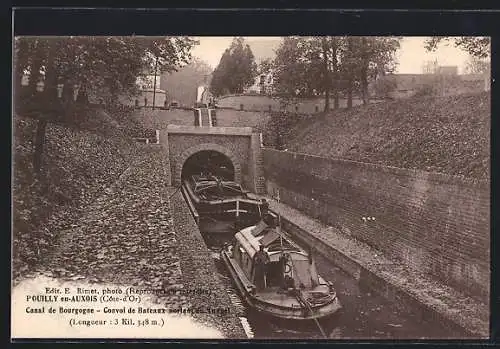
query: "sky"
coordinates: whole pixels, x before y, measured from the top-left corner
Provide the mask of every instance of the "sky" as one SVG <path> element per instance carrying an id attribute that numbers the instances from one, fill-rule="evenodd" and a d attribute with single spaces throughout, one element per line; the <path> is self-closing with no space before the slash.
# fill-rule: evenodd
<path id="1" fill-rule="evenodd" d="M 442 43 L 435 52 L 431 53 L 426 51 L 424 47 L 424 42 L 427 37 L 404 37 L 399 50 L 396 54 L 399 64 L 395 73 L 406 74 L 415 74 L 422 73 L 422 65 L 426 62 L 432 60 L 437 59 L 439 65 L 455 65 L 459 67 L 459 74 L 463 71 L 465 64 L 469 57 L 468 54 L 459 49 L 455 48 L 452 43 L 448 44 Z M 233 38 L 231 37 L 197 37 L 200 43 L 193 51 L 194 56 L 204 61 L 214 68 L 217 66 L 225 49 L 229 47 Z M 258 39 L 259 40 L 280 40 L 280 37 L 245 37 L 246 40 Z"/>

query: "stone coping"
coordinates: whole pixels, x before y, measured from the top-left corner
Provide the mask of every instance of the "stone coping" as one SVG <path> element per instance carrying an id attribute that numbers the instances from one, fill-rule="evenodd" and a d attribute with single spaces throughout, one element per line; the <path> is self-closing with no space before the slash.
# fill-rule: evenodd
<path id="1" fill-rule="evenodd" d="M 303 160 L 314 159 L 327 162 L 331 164 L 335 164 L 343 166 L 355 166 L 370 171 L 376 171 L 403 176 L 426 179 L 445 184 L 461 184 L 479 188 L 486 190 L 490 190 L 490 181 L 486 180 L 456 175 L 452 175 L 438 172 L 430 172 L 418 169 L 409 169 L 375 163 L 370 163 L 340 158 L 333 158 L 310 154 L 287 151 L 282 151 L 267 147 L 263 147 L 263 151 L 266 152 L 280 154 L 287 156 L 291 156 L 295 159 Z"/>
<path id="2" fill-rule="evenodd" d="M 252 136 L 253 132 L 251 127 L 218 127 L 196 126 L 188 126 L 172 125 L 168 125 L 166 129 L 166 133 L 177 134 L 200 134 L 223 135 L 246 136 Z"/>

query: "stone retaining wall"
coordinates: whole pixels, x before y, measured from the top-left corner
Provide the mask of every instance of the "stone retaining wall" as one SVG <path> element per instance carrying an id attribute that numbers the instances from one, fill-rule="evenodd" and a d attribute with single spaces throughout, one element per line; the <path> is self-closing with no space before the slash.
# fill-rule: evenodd
<path id="1" fill-rule="evenodd" d="M 390 257 L 401 261 L 408 266 L 434 276 L 446 283 L 484 302 L 489 303 L 490 273 L 490 196 L 489 183 L 421 171 L 416 171 L 321 157 L 264 149 L 264 170 L 268 195 L 275 195 L 278 188 L 283 202 L 294 207 L 383 252 Z"/>

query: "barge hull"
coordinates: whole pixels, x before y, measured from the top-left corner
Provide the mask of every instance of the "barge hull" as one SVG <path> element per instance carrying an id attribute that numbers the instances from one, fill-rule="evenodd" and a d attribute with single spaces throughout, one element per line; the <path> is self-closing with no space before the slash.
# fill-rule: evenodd
<path id="1" fill-rule="evenodd" d="M 282 307 L 265 302 L 250 294 L 251 289 L 250 285 L 245 285 L 241 280 L 243 276 L 238 273 L 236 263 L 234 263 L 224 250 L 221 253 L 221 258 L 229 271 L 232 279 L 244 301 L 252 308 L 261 312 L 278 318 L 290 320 L 299 320 L 297 321 L 319 319 L 329 317 L 338 312 L 342 308 L 337 297 L 336 297 L 329 303 L 316 307 L 312 307 L 314 314 L 305 316 L 303 308 L 292 309 L 288 307 Z"/>

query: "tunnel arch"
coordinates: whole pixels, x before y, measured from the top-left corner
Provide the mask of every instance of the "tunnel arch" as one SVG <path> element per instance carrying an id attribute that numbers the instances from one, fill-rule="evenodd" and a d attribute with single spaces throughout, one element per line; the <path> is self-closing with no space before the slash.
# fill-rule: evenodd
<path id="1" fill-rule="evenodd" d="M 236 156 L 227 148 L 217 144 L 211 143 L 202 143 L 189 148 L 182 152 L 177 162 L 176 167 L 176 174 L 175 183 L 181 183 L 184 166 L 189 159 L 194 155 L 201 152 L 206 151 L 210 151 L 222 154 L 229 160 L 233 167 L 234 175 L 234 180 L 239 183 L 241 183 L 241 165 Z"/>
<path id="2" fill-rule="evenodd" d="M 201 150 L 188 157 L 186 161 L 184 162 L 181 173 L 181 180 L 183 181 L 193 175 L 202 173 L 215 175 L 225 180 L 231 181 L 235 181 L 235 175 L 234 166 L 231 160 L 226 155 L 214 150 Z"/>

